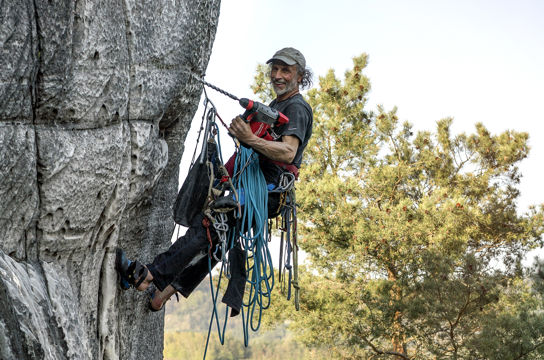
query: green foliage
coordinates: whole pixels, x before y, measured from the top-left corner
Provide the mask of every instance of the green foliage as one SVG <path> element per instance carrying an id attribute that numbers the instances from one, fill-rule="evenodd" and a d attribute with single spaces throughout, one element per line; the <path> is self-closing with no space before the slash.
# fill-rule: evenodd
<path id="1" fill-rule="evenodd" d="M 500 298 L 491 308 L 483 318 L 480 332 L 470 340 L 470 348 L 474 349 L 480 358 L 491 359 L 541 359 L 544 353 L 542 337 L 544 333 L 544 313 L 535 309 L 542 309 L 542 301 L 541 292 L 536 295 L 529 281 L 523 281 L 515 278 L 500 294 Z"/>
<path id="2" fill-rule="evenodd" d="M 269 103 L 275 98 L 275 94 L 272 86 L 270 82 L 270 69 L 269 65 L 262 64 L 258 64 L 256 70 L 256 74 L 254 80 L 254 84 L 252 84 L 251 88 L 255 94 L 257 94 L 260 100 L 264 103 Z"/>
<path id="3" fill-rule="evenodd" d="M 310 350 L 294 338 L 292 333 L 287 330 L 287 326 L 283 324 L 276 325 L 272 328 L 261 328 L 258 333 L 251 332 L 248 348 L 244 346 L 242 327 L 242 315 L 228 319 L 226 334 L 224 345 L 220 343 L 215 325 L 212 329 L 209 346 L 206 356 L 207 360 L 222 359 L 285 360 L 313 359 L 318 360 L 327 358 L 317 350 Z M 183 360 L 202 359 L 204 354 L 212 306 L 208 280 L 206 279 L 191 295 L 188 299 L 181 299 L 179 303 L 172 301 L 166 304 L 164 347 L 163 357 L 167 360 Z M 224 309 L 223 305 L 219 310 L 223 321 Z"/>
<path id="4" fill-rule="evenodd" d="M 190 360 L 201 360 L 203 356 L 203 344 L 205 344 L 206 336 L 204 333 L 183 332 L 170 331 L 166 330 L 164 337 L 164 350 L 163 355 L 165 360 L 179 360 L 183 359 Z"/>
<path id="5" fill-rule="evenodd" d="M 327 358 L 322 354 L 310 351 L 295 341 L 291 336 L 271 337 L 267 337 L 261 336 L 251 341 L 249 347 L 245 347 L 242 339 L 232 336 L 226 335 L 224 346 L 220 343 L 216 336 L 212 336 L 206 357 L 206 359 L 213 360 L 237 360 L 241 359 L 264 360 L 289 360 L 312 359 L 318 360 Z M 200 360 L 203 358 L 204 350 L 207 334 L 205 333 L 165 331 L 165 347 L 163 355 L 165 360 Z"/>
<path id="6" fill-rule="evenodd" d="M 540 292 L 533 291 L 520 263 L 529 250 L 542 246 L 543 218 L 542 208 L 520 215 L 516 206 L 519 178 L 518 163 L 528 155 L 527 134 L 513 131 L 493 135 L 481 124 L 477 124 L 475 134 L 450 134 L 452 119 L 439 120 L 434 133 L 427 131 L 414 132 L 408 123 L 400 124 L 395 109 L 388 111 L 379 106 L 376 113 L 365 110 L 370 84 L 363 71 L 368 61 L 365 54 L 353 59 L 353 68 L 345 73 L 343 80 L 338 79 L 332 70 L 319 79 L 319 88 L 308 91 L 307 98 L 314 111 L 314 133 L 305 153 L 305 161 L 297 187 L 297 199 L 300 204 L 300 247 L 309 254 L 311 263 L 301 276 L 301 311 L 297 313 L 287 306 L 272 311 L 269 321 L 292 320 L 292 326 L 306 344 L 328 348 L 331 358 L 354 359 L 489 359 L 538 358 L 544 356 L 544 330 L 542 324 L 543 299 Z M 255 81 L 265 78 L 261 73 Z"/>

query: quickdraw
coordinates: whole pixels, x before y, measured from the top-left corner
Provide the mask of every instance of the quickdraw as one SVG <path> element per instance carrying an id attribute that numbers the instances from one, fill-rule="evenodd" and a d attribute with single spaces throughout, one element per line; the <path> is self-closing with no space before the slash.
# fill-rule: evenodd
<path id="1" fill-rule="evenodd" d="M 280 209 L 281 225 L 278 229 L 281 231 L 280 242 L 280 251 L 278 275 L 278 281 L 280 282 L 282 293 L 287 292 L 287 300 L 291 300 L 291 288 L 295 289 L 295 310 L 299 310 L 298 260 L 297 225 L 296 206 L 295 189 L 294 185 L 295 179 L 294 175 L 290 173 L 283 173 L 280 179 L 280 183 L 274 191 L 280 192 Z M 286 282 L 285 272 L 289 274 Z M 270 220 L 270 228 L 272 225 L 272 220 Z"/>

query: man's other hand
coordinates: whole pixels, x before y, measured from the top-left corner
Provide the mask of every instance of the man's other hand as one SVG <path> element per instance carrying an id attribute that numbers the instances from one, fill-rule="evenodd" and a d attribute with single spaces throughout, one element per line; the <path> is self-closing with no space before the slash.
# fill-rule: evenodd
<path id="1" fill-rule="evenodd" d="M 228 130 L 234 136 L 241 142 L 245 143 L 249 143 L 253 137 L 255 137 L 251 129 L 250 125 L 243 120 L 239 115 L 232 120 Z"/>

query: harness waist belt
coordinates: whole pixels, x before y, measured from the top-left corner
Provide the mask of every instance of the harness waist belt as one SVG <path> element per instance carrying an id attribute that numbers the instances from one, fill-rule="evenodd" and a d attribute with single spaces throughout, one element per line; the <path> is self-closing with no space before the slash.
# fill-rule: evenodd
<path id="1" fill-rule="evenodd" d="M 295 165 L 291 164 L 287 164 L 283 162 L 268 159 L 269 161 L 294 174 L 296 180 L 297 179 L 298 181 L 299 171 L 299 170 Z"/>

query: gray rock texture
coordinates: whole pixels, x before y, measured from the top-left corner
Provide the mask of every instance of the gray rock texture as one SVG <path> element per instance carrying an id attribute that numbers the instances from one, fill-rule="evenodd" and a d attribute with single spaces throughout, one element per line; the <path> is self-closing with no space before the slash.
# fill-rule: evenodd
<path id="1" fill-rule="evenodd" d="M 121 245 L 130 256 L 147 262 L 169 245 L 173 229 L 172 206 L 177 191 L 179 166 L 184 140 L 197 107 L 202 87 L 191 74 L 199 76 L 205 72 L 217 28 L 220 0 L 0 0 L 0 359 L 162 359 L 163 339 L 163 313 L 150 313 L 146 308 L 146 293 L 119 290 L 114 265 L 114 249 Z"/>

